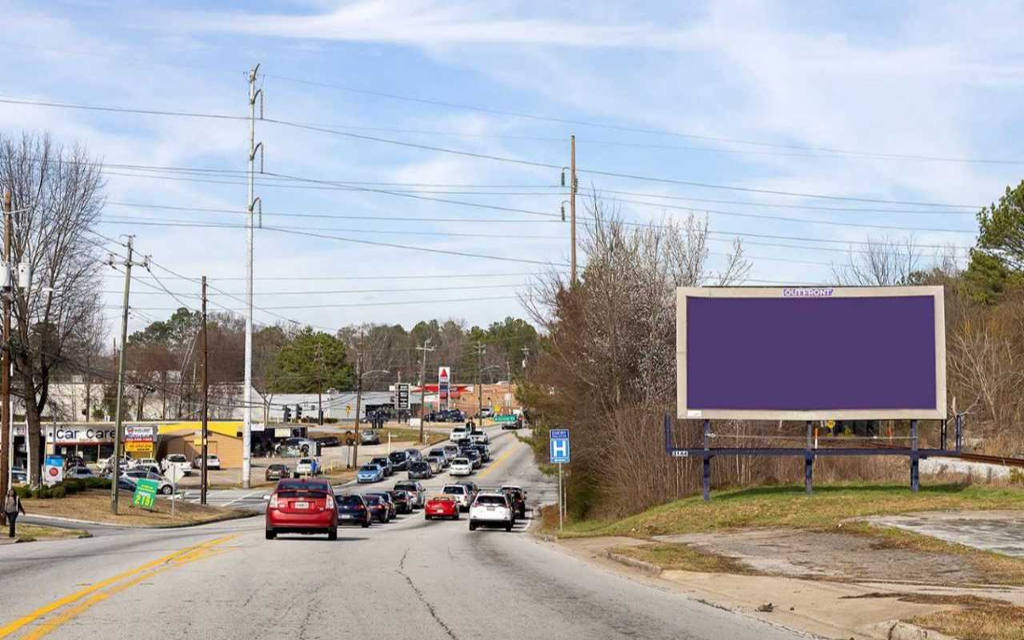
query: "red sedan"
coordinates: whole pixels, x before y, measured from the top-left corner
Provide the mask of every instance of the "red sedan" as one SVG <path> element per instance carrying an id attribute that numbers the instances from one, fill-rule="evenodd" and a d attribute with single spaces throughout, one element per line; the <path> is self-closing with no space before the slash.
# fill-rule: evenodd
<path id="1" fill-rule="evenodd" d="M 430 498 L 425 507 L 424 511 L 426 520 L 430 520 L 434 518 L 446 518 L 459 519 L 460 517 L 458 504 L 452 496 L 441 494 Z"/>
<path id="2" fill-rule="evenodd" d="M 329 540 L 337 540 L 338 514 L 333 490 L 329 482 L 322 480 L 296 479 L 284 479 L 279 482 L 273 494 L 268 496 L 269 501 L 266 513 L 266 539 L 272 540 L 280 533 L 327 533 Z"/>

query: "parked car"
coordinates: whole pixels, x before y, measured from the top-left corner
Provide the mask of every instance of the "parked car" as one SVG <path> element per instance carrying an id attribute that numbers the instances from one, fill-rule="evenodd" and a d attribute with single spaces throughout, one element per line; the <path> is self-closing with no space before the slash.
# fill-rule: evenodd
<path id="1" fill-rule="evenodd" d="M 119 490 L 134 492 L 136 485 L 136 479 L 121 474 L 117 481 Z"/>
<path id="2" fill-rule="evenodd" d="M 129 468 L 134 468 L 142 466 L 148 467 L 152 467 L 154 466 L 159 468 L 160 466 L 157 460 L 153 458 L 142 458 L 140 459 L 134 459 L 129 462 Z"/>
<path id="3" fill-rule="evenodd" d="M 290 437 L 282 441 L 278 446 L 278 452 L 283 455 L 286 452 L 296 452 L 301 456 L 307 457 L 308 456 L 319 455 L 319 448 L 317 442 L 308 438 L 296 437 Z"/>
<path id="4" fill-rule="evenodd" d="M 159 465 L 153 464 L 139 464 L 132 467 L 128 467 L 127 471 L 143 471 L 151 473 L 162 477 L 163 475 L 162 471 Z"/>
<path id="5" fill-rule="evenodd" d="M 391 476 L 394 472 L 394 468 L 390 460 L 387 456 L 381 456 L 370 459 L 370 464 L 376 464 L 383 469 L 385 477 Z"/>
<path id="6" fill-rule="evenodd" d="M 220 470 L 221 468 L 221 463 L 219 457 L 215 454 L 207 455 L 207 469 Z M 202 455 L 194 457 L 191 465 L 195 469 L 201 469 L 202 465 Z"/>
<path id="7" fill-rule="evenodd" d="M 366 464 L 361 467 L 357 473 L 357 483 L 372 483 L 381 481 L 384 477 L 384 471 L 378 464 Z"/>
<path id="8" fill-rule="evenodd" d="M 404 491 L 398 491 L 392 490 L 385 492 L 388 494 L 395 505 L 396 513 L 403 514 L 409 514 L 413 513 L 413 508 L 408 493 Z"/>
<path id="9" fill-rule="evenodd" d="M 465 476 L 472 474 L 473 470 L 473 466 L 470 460 L 464 457 L 460 457 L 453 460 L 449 470 L 450 475 L 454 477 Z"/>
<path id="10" fill-rule="evenodd" d="M 506 495 L 502 493 L 490 492 L 478 494 L 470 509 L 469 530 L 473 531 L 479 526 L 499 526 L 510 532 L 514 526 L 515 515 L 512 507 Z"/>
<path id="11" fill-rule="evenodd" d="M 158 493 L 165 495 L 171 495 L 174 490 L 173 485 L 169 482 L 161 475 L 150 470 L 142 468 L 134 468 L 126 471 L 122 476 L 130 478 L 134 480 L 145 479 L 156 481 L 158 484 Z M 132 490 L 135 490 L 133 485 Z"/>
<path id="12" fill-rule="evenodd" d="M 445 467 L 445 460 L 443 456 L 436 456 L 432 455 L 427 457 L 423 460 L 430 466 L 431 475 L 436 475 L 442 473 Z"/>
<path id="13" fill-rule="evenodd" d="M 371 494 L 366 494 L 363 497 L 372 518 L 382 523 L 386 523 L 391 519 L 388 505 L 381 499 L 379 495 Z"/>
<path id="14" fill-rule="evenodd" d="M 388 456 L 395 471 L 403 471 L 408 469 L 409 459 L 409 454 L 405 451 L 394 451 Z"/>
<path id="15" fill-rule="evenodd" d="M 413 508 L 421 508 L 425 506 L 426 489 L 420 482 L 397 482 L 392 489 L 397 490 L 404 491 L 409 494 Z"/>
<path id="16" fill-rule="evenodd" d="M 370 494 L 365 494 L 368 495 L 378 496 L 387 509 L 389 515 L 389 519 L 393 519 L 397 517 L 397 507 L 395 503 L 387 492 L 377 492 Z"/>
<path id="17" fill-rule="evenodd" d="M 88 479 L 97 477 L 92 471 L 92 470 L 85 466 L 76 466 L 67 470 L 63 476 L 67 479 Z"/>
<path id="18" fill-rule="evenodd" d="M 446 484 L 442 490 L 442 494 L 450 496 L 456 501 L 460 510 L 467 511 L 472 503 L 472 496 L 471 491 L 467 486 L 460 484 Z"/>
<path id="19" fill-rule="evenodd" d="M 279 480 L 287 478 L 291 476 L 291 470 L 287 465 L 280 463 L 273 463 L 268 466 L 265 473 L 265 479 L 269 481 L 272 480 Z"/>
<path id="20" fill-rule="evenodd" d="M 322 474 L 322 468 L 318 459 L 316 458 L 301 458 L 296 465 L 294 473 L 295 477 L 306 476 L 314 476 Z"/>
<path id="21" fill-rule="evenodd" d="M 453 495 L 441 494 L 433 496 L 427 501 L 424 512 L 425 519 L 430 520 L 436 518 L 449 518 L 458 520 L 460 517 L 460 512 L 459 503 Z"/>
<path id="22" fill-rule="evenodd" d="M 505 485 L 498 490 L 507 496 L 514 511 L 517 518 L 526 518 L 526 492 L 521 487 L 513 485 Z"/>
<path id="23" fill-rule="evenodd" d="M 326 447 L 337 447 L 341 445 L 340 439 L 336 436 L 323 436 L 321 437 L 315 438 L 315 441 L 321 448 Z"/>
<path id="24" fill-rule="evenodd" d="M 86 466 L 84 459 L 79 455 L 69 455 L 64 458 L 64 467 L 66 470 L 81 466 L 82 467 Z"/>
<path id="25" fill-rule="evenodd" d="M 379 445 L 381 442 L 380 433 L 376 430 L 367 430 L 360 433 L 360 443 L 364 445 Z"/>
<path id="26" fill-rule="evenodd" d="M 370 526 L 373 516 L 364 498 L 357 494 L 347 494 L 336 497 L 338 508 L 339 525 L 348 523 L 357 524 L 365 528 Z"/>
<path id="27" fill-rule="evenodd" d="M 266 539 L 273 540 L 279 533 L 327 533 L 329 540 L 336 540 L 339 517 L 332 488 L 329 482 L 322 480 L 294 479 L 284 479 L 279 482 L 273 494 L 270 495 L 265 518 Z"/>
<path id="28" fill-rule="evenodd" d="M 171 468 L 176 467 L 180 468 L 182 476 L 190 476 L 192 471 L 189 462 L 184 454 L 168 454 L 161 462 L 161 468 L 165 474 L 169 472 Z"/>
<path id="29" fill-rule="evenodd" d="M 420 479 L 428 479 L 432 477 L 433 473 L 430 464 L 424 461 L 415 461 L 409 464 L 408 478 L 411 480 Z"/>
<path id="30" fill-rule="evenodd" d="M 479 411 L 478 417 L 482 419 L 487 418 L 491 418 L 494 414 L 493 409 L 488 407 L 484 407 L 480 413 Z"/>
<path id="31" fill-rule="evenodd" d="M 23 484 L 27 482 L 27 473 L 25 469 L 18 467 L 12 467 L 11 471 L 12 475 L 12 480 L 14 484 Z"/>
<path id="32" fill-rule="evenodd" d="M 476 444 L 471 448 L 478 453 L 480 457 L 482 462 L 488 462 L 491 458 L 488 444 Z"/>

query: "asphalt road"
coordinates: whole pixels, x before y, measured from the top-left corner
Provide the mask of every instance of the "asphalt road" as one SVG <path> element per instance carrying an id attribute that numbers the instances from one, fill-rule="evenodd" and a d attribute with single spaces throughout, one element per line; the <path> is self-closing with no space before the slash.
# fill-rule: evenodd
<path id="1" fill-rule="evenodd" d="M 386 525 L 342 529 L 335 543 L 323 537 L 282 536 L 272 542 L 264 539 L 262 517 L 178 530 L 128 530 L 93 538 L 0 546 L 0 638 L 199 638 L 282 638 L 493 639 L 717 638 L 770 640 L 799 636 L 754 620 L 693 601 L 675 593 L 583 561 L 529 535 L 523 522 L 511 534 L 500 530 L 468 531 L 467 520 L 427 522 L 419 512 Z M 507 433 L 492 440 L 493 462 L 472 479 L 484 488 L 512 482 L 528 489 L 531 503 L 554 500 L 553 484 L 536 470 L 529 448 Z M 427 483 L 438 488 L 447 478 L 441 477 Z"/>

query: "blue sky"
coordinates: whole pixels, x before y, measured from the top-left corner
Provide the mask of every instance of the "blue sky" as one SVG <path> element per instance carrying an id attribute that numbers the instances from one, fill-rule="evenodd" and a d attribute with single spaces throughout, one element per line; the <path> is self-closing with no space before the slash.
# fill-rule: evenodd
<path id="1" fill-rule="evenodd" d="M 568 135 L 577 135 L 581 188 L 601 190 L 628 220 L 647 221 L 706 212 L 717 237 L 711 251 L 725 252 L 732 233 L 773 235 L 802 240 L 744 237 L 756 281 L 823 282 L 850 244 L 871 236 L 914 237 L 920 244 L 968 246 L 974 242 L 974 206 L 989 203 L 1020 178 L 1022 163 L 938 161 L 840 153 L 821 149 L 940 158 L 1012 161 L 1024 158 L 1019 152 L 1024 59 L 1020 39 L 1024 6 L 1003 2 L 671 2 L 617 3 L 441 2 L 427 0 L 124 4 L 86 1 L 5 2 L 7 68 L 0 96 L 69 103 L 240 115 L 246 114 L 246 69 L 261 63 L 267 117 L 393 140 L 560 166 L 568 163 Z M 543 265 L 451 256 L 263 231 L 256 238 L 257 306 L 367 305 L 275 310 L 278 314 L 327 328 L 363 321 L 412 323 L 421 318 L 464 318 L 472 325 L 523 313 L 511 291 L 524 288 Z M 357 190 L 309 189 L 317 183 L 277 183 L 267 176 L 257 186 L 267 224 L 344 237 L 560 264 L 568 257 L 568 229 L 559 219 Z M 266 145 L 266 171 L 313 180 L 378 183 L 371 188 L 558 214 L 558 169 L 495 161 L 259 123 L 256 137 Z M 218 175 L 219 182 L 143 177 L 141 171 L 109 167 L 105 234 L 135 233 L 138 250 L 181 274 L 209 276 L 224 292 L 243 292 L 244 230 L 148 226 L 141 221 L 243 223 L 242 214 L 152 208 L 154 206 L 243 210 L 247 193 L 240 179 Z M 6 134 L 47 129 L 64 143 L 80 142 L 108 164 L 244 170 L 247 150 L 247 123 L 0 104 L 0 128 Z M 133 328 L 178 303 L 135 287 Z M 774 195 L 735 188 L 969 206 L 956 209 Z M 709 188 L 598 175 L 586 169 L 730 187 Z M 808 220 L 963 232 L 912 231 L 812 223 Z M 116 316 L 118 279 L 110 277 L 104 295 Z M 388 94 L 475 107 L 467 109 L 373 95 Z M 364 218 L 274 217 L 271 212 Z M 174 291 L 192 294 L 192 283 L 167 281 Z M 512 116 L 496 112 L 542 115 L 575 123 Z M 727 213 L 804 219 L 798 222 L 735 216 Z M 257 312 L 258 322 L 276 321 L 274 314 Z M 384 305 L 411 298 L 423 304 Z"/>

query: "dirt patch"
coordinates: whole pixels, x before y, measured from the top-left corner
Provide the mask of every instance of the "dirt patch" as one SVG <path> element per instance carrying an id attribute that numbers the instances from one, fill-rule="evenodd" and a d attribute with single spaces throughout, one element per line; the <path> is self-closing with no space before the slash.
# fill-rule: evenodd
<path id="1" fill-rule="evenodd" d="M 158 498 L 153 512 L 131 507 L 131 492 L 125 492 L 120 496 L 118 514 L 114 515 L 110 510 L 110 493 L 102 490 L 90 490 L 66 498 L 43 500 L 33 499 L 24 501 L 26 511 L 33 515 L 66 518 L 108 524 L 143 526 L 177 526 L 203 523 L 239 517 L 246 514 L 239 511 L 178 501 L 174 506 L 175 515 L 171 516 L 171 500 Z"/>
<path id="2" fill-rule="evenodd" d="M 1012 558 L 995 558 L 990 554 L 934 540 L 919 540 L 911 534 L 886 534 L 885 530 L 871 531 L 857 530 L 846 533 L 773 529 L 711 534 L 692 534 L 655 537 L 657 543 L 679 545 L 717 557 L 725 557 L 740 565 L 748 572 L 796 577 L 853 581 L 913 583 L 939 585 L 1024 584 L 1024 564 Z"/>
<path id="3" fill-rule="evenodd" d="M 847 596 L 847 599 L 897 598 L 901 602 L 924 604 L 949 605 L 954 607 L 914 617 L 909 621 L 914 624 L 965 640 L 1024 640 L 1024 608 L 993 599 L 971 595 L 953 595 L 910 593 L 884 593 L 874 592 L 855 596 Z"/>

